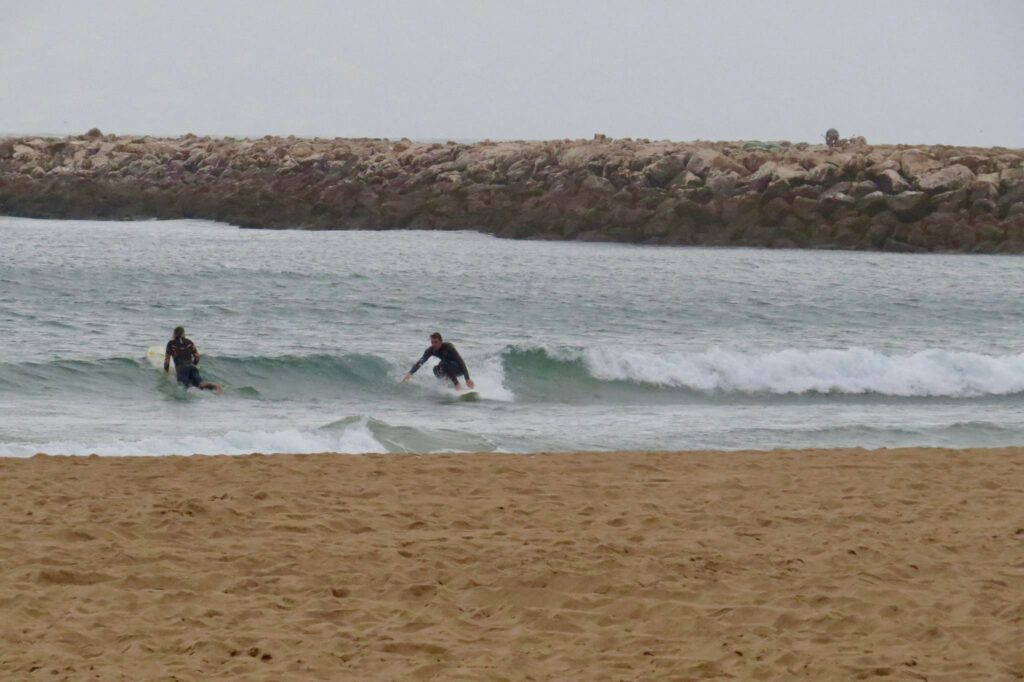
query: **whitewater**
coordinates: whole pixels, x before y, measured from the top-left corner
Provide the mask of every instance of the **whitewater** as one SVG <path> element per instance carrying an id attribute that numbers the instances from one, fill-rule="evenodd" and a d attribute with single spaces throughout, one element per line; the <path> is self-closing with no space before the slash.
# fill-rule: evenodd
<path id="1" fill-rule="evenodd" d="M 1024 441 L 1024 308 L 1019 299 L 1024 271 L 1013 257 L 646 247 L 610 244 L 505 241 L 470 232 L 377 231 L 369 232 L 251 231 L 205 221 L 89 222 L 0 219 L 0 454 L 243 454 L 253 452 L 524 452 L 573 450 L 1011 445 Z M 146 348 L 164 345 L 179 323 L 201 349 L 203 375 L 226 386 L 223 397 L 185 391 L 148 366 Z M 453 400 L 425 367 L 409 385 L 398 381 L 425 349 L 432 331 L 440 331 L 460 349 L 482 396 L 472 404 Z"/>

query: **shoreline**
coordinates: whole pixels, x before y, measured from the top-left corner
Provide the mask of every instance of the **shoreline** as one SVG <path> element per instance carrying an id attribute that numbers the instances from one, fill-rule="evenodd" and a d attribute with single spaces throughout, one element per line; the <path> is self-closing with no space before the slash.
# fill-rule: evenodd
<path id="1" fill-rule="evenodd" d="M 0 600 L 7 614 L 0 627 L 0 671 L 13 679 L 43 674 L 49 679 L 215 679 L 634 680 L 738 678 L 986 680 L 1024 675 L 1019 639 L 1024 588 L 1024 523 L 1017 504 L 1024 492 L 1024 447 L 958 450 L 928 448 L 776 451 L 387 455 L 329 455 L 0 458 Z"/>
<path id="2" fill-rule="evenodd" d="M 620 242 L 636 244 L 868 250 L 908 252 L 1024 253 L 1024 150 L 945 146 L 871 145 L 857 137 L 833 147 L 785 142 L 680 142 L 622 139 L 483 142 L 468 144 L 363 139 L 235 138 L 116 136 L 94 130 L 77 137 L 0 139 L 0 214 L 24 217 L 124 220 L 202 218 L 253 228 L 473 230 L 508 238 Z"/>

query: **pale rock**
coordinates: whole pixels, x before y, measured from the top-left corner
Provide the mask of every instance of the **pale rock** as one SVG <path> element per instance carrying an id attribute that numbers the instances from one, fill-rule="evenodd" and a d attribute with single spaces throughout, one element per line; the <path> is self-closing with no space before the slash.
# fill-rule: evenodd
<path id="1" fill-rule="evenodd" d="M 808 176 L 808 172 L 801 167 L 785 164 L 775 166 L 774 178 L 785 182 L 791 186 L 804 182 Z"/>
<path id="2" fill-rule="evenodd" d="M 689 159 L 687 155 L 669 155 L 661 158 L 646 167 L 644 171 L 651 185 L 657 187 L 664 187 L 677 175 L 686 168 Z"/>
<path id="3" fill-rule="evenodd" d="M 30 146 L 23 144 L 15 144 L 13 148 L 13 153 L 12 158 L 16 161 L 24 162 L 33 161 L 38 158 L 39 154 L 37 150 Z"/>
<path id="4" fill-rule="evenodd" d="M 689 188 L 701 187 L 704 184 L 701 178 L 692 172 L 684 170 L 684 171 L 676 176 L 670 183 L 672 187 Z"/>
<path id="5" fill-rule="evenodd" d="M 928 173 L 920 177 L 917 182 L 918 189 L 928 192 L 940 192 L 953 190 L 968 186 L 975 180 L 975 174 L 967 167 L 959 164 L 955 164 Z"/>
<path id="6" fill-rule="evenodd" d="M 691 155 L 685 168 L 699 177 L 705 178 L 716 162 L 722 155 L 715 150 L 701 147 L 695 150 Z"/>
<path id="7" fill-rule="evenodd" d="M 837 166 L 831 163 L 823 163 L 815 166 L 807 175 L 807 182 L 818 185 L 832 185 L 839 179 L 841 172 Z"/>
<path id="8" fill-rule="evenodd" d="M 766 161 L 759 166 L 757 170 L 746 177 L 745 181 L 749 183 L 764 179 L 774 179 L 776 170 L 778 168 L 778 164 L 774 161 Z"/>
<path id="9" fill-rule="evenodd" d="M 909 218 L 918 217 L 927 209 L 929 198 L 927 194 L 923 192 L 913 191 L 906 191 L 899 194 L 886 196 L 886 204 L 889 209 L 902 218 Z"/>
<path id="10" fill-rule="evenodd" d="M 883 159 L 885 160 L 875 161 L 866 169 L 869 176 L 873 178 L 887 170 L 893 170 L 899 172 L 900 168 L 900 164 L 898 161 L 891 159 Z M 871 161 L 873 157 L 869 156 L 867 160 Z"/>
<path id="11" fill-rule="evenodd" d="M 878 190 L 877 184 L 869 180 L 860 181 L 852 183 L 848 193 L 852 196 L 859 199 L 860 198 Z"/>
<path id="12" fill-rule="evenodd" d="M 891 194 L 898 194 L 910 189 L 910 185 L 895 169 L 884 169 L 875 176 L 875 182 L 882 191 Z"/>
<path id="13" fill-rule="evenodd" d="M 842 192 L 835 192 L 823 195 L 819 202 L 820 212 L 825 215 L 830 215 L 839 209 L 848 208 L 854 206 L 857 201 L 851 196 Z"/>
<path id="14" fill-rule="evenodd" d="M 911 149 L 902 152 L 899 157 L 900 167 L 901 174 L 911 180 L 915 180 L 924 175 L 943 166 L 942 162 L 936 159 L 929 153 L 919 149 Z"/>
<path id="15" fill-rule="evenodd" d="M 706 179 L 705 186 L 710 190 L 714 198 L 726 198 L 730 197 L 734 194 L 740 179 L 736 173 L 731 171 L 712 171 Z"/>

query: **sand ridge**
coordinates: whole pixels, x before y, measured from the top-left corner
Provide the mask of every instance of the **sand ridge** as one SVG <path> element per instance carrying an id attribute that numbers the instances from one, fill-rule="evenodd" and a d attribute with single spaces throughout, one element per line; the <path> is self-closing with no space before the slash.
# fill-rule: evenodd
<path id="1" fill-rule="evenodd" d="M 825 679 L 987 680 L 1024 678 L 1024 449 L 964 450 L 905 449 L 720 453 L 594 453 L 519 455 L 296 456 L 0 459 L 0 680 L 566 680 Z"/>

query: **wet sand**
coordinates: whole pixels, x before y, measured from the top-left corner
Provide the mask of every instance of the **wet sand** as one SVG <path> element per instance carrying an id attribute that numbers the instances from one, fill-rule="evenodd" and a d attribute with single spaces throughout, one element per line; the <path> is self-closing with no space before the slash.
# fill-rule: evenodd
<path id="1" fill-rule="evenodd" d="M 999 680 L 1024 678 L 1024 449 L 964 450 L 904 449 L 737 453 L 621 453 L 544 455 L 302 456 L 0 459 L 0 680 L 588 680 L 813 679 Z"/>

